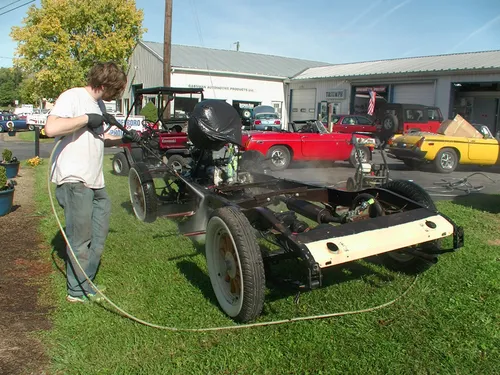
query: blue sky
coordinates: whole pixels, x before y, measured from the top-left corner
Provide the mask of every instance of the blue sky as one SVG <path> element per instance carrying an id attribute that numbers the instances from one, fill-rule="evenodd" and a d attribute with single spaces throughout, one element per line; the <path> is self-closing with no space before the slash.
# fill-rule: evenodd
<path id="1" fill-rule="evenodd" d="M 220 49 L 236 49 L 235 42 L 240 41 L 240 51 L 268 54 L 334 63 L 340 63 L 500 49 L 500 0 L 297 0 L 173 0 L 172 43 Z M 28 2 L 24 0 L 5 8 L 15 0 L 0 0 L 0 66 L 11 66 L 16 46 L 8 36 L 13 25 L 21 25 L 28 6 L 3 14 L 14 7 Z M 144 25 L 148 30 L 143 39 L 149 41 L 163 42 L 163 32 L 164 0 L 136 0 L 137 7 L 143 9 L 145 14 Z M 38 0 L 34 4 L 41 4 Z"/>

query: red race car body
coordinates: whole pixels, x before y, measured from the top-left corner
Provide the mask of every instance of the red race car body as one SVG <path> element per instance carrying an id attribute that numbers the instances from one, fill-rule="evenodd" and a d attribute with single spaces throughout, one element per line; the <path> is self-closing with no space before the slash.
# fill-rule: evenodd
<path id="1" fill-rule="evenodd" d="M 257 151 L 264 155 L 270 162 L 271 169 L 276 170 L 282 170 L 287 168 L 292 161 L 349 161 L 352 165 L 356 164 L 354 152 L 354 147 L 351 141 L 352 134 L 334 132 L 330 133 L 320 121 L 308 121 L 303 124 L 294 123 L 294 131 L 249 131 L 243 133 L 244 152 L 252 150 Z M 366 147 L 363 147 L 366 160 L 371 160 L 371 155 L 376 141 L 370 137 L 356 136 L 366 142 Z"/>

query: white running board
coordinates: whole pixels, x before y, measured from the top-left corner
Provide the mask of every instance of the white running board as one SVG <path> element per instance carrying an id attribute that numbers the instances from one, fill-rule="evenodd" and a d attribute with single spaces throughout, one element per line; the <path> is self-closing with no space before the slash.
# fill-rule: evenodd
<path id="1" fill-rule="evenodd" d="M 391 226 L 387 228 L 376 229 L 354 234 L 306 243 L 304 243 L 317 263 L 322 268 L 328 267 L 407 247 L 438 239 L 452 235 L 454 230 L 453 225 L 443 217 L 439 215 L 429 217 L 398 225 Z M 433 229 L 426 224 L 428 221 L 432 222 L 437 226 Z"/>

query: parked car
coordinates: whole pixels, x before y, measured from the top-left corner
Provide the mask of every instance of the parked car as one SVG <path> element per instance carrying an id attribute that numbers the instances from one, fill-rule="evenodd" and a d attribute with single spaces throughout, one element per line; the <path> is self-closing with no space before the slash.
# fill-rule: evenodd
<path id="1" fill-rule="evenodd" d="M 415 168 L 425 163 L 433 163 L 436 171 L 442 173 L 450 173 L 454 171 L 459 164 L 478 165 L 493 165 L 500 164 L 500 141 L 493 136 L 487 126 L 475 124 L 474 127 L 482 134 L 484 138 L 475 138 L 448 136 L 440 134 L 424 133 L 419 132 L 414 134 L 397 137 L 390 146 L 388 152 L 388 156 L 401 160 L 411 168 Z"/>
<path id="2" fill-rule="evenodd" d="M 349 161 L 352 166 L 357 165 L 353 144 L 351 142 L 351 134 L 334 132 L 330 133 L 321 121 L 290 122 L 291 131 L 255 131 L 243 132 L 244 151 L 254 150 L 259 152 L 268 159 L 272 170 L 285 170 L 292 161 Z M 366 144 L 360 148 L 363 162 L 371 160 L 375 141 L 372 137 L 361 137 Z"/>
<path id="3" fill-rule="evenodd" d="M 376 109 L 374 115 L 375 121 L 381 123 L 380 132 L 391 132 L 397 135 L 405 134 L 411 131 L 419 131 L 436 133 L 443 120 L 442 113 L 438 107 L 415 104 L 393 103 L 381 103 Z"/>
<path id="4" fill-rule="evenodd" d="M 263 130 L 268 131 L 277 130 L 281 129 L 281 121 L 278 114 L 277 114 L 272 106 L 262 105 L 256 106 L 253 110 L 253 118 L 251 126 L 253 130 Z"/>
<path id="5" fill-rule="evenodd" d="M 378 130 L 377 125 L 374 119 L 372 119 L 367 116 L 358 115 L 342 114 L 335 114 L 337 115 L 332 115 L 331 120 L 333 124 L 332 131 L 336 132 L 345 133 L 353 133 L 355 132 L 360 133 L 375 134 Z M 328 118 L 324 118 L 322 121 L 328 129 Z"/>
<path id="6" fill-rule="evenodd" d="M 9 127 L 12 126 L 15 131 L 20 130 L 27 129 L 28 127 L 26 121 L 27 120 L 20 119 L 17 115 L 11 114 L 0 114 L 0 132 L 5 132 L 9 131 Z"/>

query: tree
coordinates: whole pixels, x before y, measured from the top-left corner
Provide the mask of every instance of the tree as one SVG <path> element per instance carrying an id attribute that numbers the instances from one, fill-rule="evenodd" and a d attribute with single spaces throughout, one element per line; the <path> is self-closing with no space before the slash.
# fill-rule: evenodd
<path id="1" fill-rule="evenodd" d="M 18 43 L 14 65 L 22 70 L 30 79 L 26 82 L 33 100 L 44 98 L 56 98 L 60 93 L 68 88 L 85 84 L 87 71 L 98 61 L 115 61 L 126 70 L 128 59 L 145 30 L 142 28 L 143 12 L 137 9 L 134 0 L 41 0 L 41 7 L 31 6 L 28 10 L 22 26 L 12 28 L 11 37 Z"/>
<path id="2" fill-rule="evenodd" d="M 0 68 L 0 106 L 5 107 L 15 106 L 15 100 L 20 98 L 19 88 L 22 80 L 22 74 L 19 69 L 11 68 Z"/>

